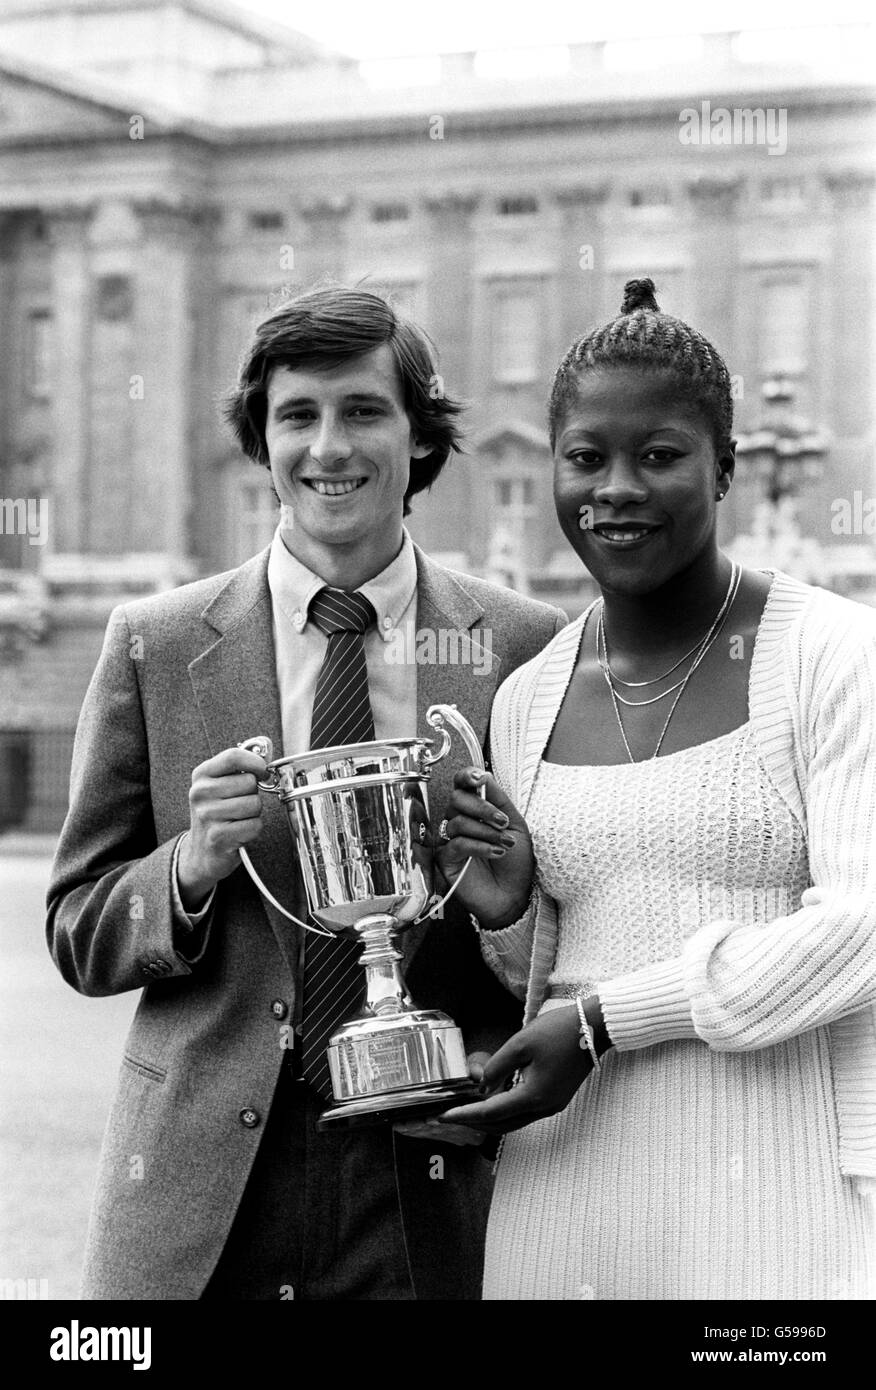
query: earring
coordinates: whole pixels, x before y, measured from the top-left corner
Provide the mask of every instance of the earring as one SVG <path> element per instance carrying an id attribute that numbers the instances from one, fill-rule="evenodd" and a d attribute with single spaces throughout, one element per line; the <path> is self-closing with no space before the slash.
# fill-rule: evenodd
<path id="1" fill-rule="evenodd" d="M 725 493 L 724 491 L 720 491 L 716 493 L 716 501 L 720 502 L 724 499 Z"/>

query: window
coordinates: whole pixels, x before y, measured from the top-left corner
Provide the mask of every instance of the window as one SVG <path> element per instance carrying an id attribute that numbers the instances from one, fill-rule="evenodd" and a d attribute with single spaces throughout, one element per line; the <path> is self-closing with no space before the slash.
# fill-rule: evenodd
<path id="1" fill-rule="evenodd" d="M 270 543 L 278 521 L 278 508 L 266 470 L 263 477 L 240 482 L 233 490 L 236 562 L 241 563 L 261 551 Z"/>
<path id="2" fill-rule="evenodd" d="M 511 196 L 500 198 L 497 203 L 497 211 L 500 216 L 517 216 L 532 215 L 538 213 L 538 203 L 536 198 L 532 196 Z"/>
<path id="3" fill-rule="evenodd" d="M 535 494 L 533 478 L 526 476 L 504 476 L 494 479 L 494 491 L 495 503 L 501 523 L 524 519 L 533 515 L 534 509 Z"/>
<path id="4" fill-rule="evenodd" d="M 808 363 L 808 295 L 802 276 L 767 280 L 761 284 L 759 297 L 759 365 L 765 374 L 801 375 L 806 371 Z"/>
<path id="5" fill-rule="evenodd" d="M 408 220 L 410 216 L 410 208 L 404 203 L 380 203 L 374 205 L 371 210 L 371 218 L 373 222 L 383 224 Z"/>
<path id="6" fill-rule="evenodd" d="M 805 183 L 802 178 L 782 177 L 765 181 L 760 188 L 760 201 L 769 209 L 787 208 L 794 207 L 798 208 L 803 206 L 805 194 Z"/>
<path id="7" fill-rule="evenodd" d="M 260 232 L 282 231 L 285 225 L 285 217 L 281 211 L 254 211 L 249 214 L 248 222 L 251 229 Z"/>
<path id="8" fill-rule="evenodd" d="M 647 185 L 629 191 L 628 198 L 628 205 L 635 209 L 663 208 L 668 207 L 670 203 L 669 189 L 662 185 Z"/>
<path id="9" fill-rule="evenodd" d="M 48 310 L 33 310 L 28 316 L 26 338 L 26 391 L 31 398 L 43 400 L 50 394 L 53 371 L 53 319 Z"/>
<path id="10" fill-rule="evenodd" d="M 511 288 L 498 290 L 494 299 L 491 340 L 492 346 L 492 374 L 495 381 L 506 384 L 529 383 L 537 378 L 539 365 L 538 295 L 533 286 L 525 288 Z"/>

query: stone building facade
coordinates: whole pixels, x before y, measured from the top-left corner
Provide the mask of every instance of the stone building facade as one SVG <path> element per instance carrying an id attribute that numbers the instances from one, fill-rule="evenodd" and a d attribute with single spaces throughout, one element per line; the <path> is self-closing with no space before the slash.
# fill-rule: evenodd
<path id="1" fill-rule="evenodd" d="M 825 433 L 829 455 L 799 506 L 801 528 L 824 548 L 827 582 L 876 602 L 873 534 L 837 534 L 834 501 L 875 495 L 873 400 L 873 95 L 850 32 L 841 48 L 796 64 L 746 54 L 744 36 L 710 35 L 670 63 L 620 62 L 611 45 L 579 45 L 552 76 L 485 76 L 477 54 L 445 55 L 430 83 L 382 84 L 364 64 L 211 0 L 9 0 L 0 16 L 0 411 L 0 815 L 7 824 L 57 825 L 74 722 L 112 603 L 234 565 L 266 544 L 275 521 L 268 475 L 239 457 L 217 411 L 253 322 L 288 289 L 326 275 L 388 289 L 433 334 L 447 391 L 471 401 L 469 450 L 416 505 L 410 527 L 420 544 L 467 570 L 498 575 L 578 609 L 589 592 L 587 578 L 571 565 L 553 514 L 544 414 L 551 369 L 573 337 L 616 314 L 627 277 L 652 274 L 663 308 L 693 321 L 719 345 L 737 382 L 739 429 L 757 427 L 763 382 L 778 376 L 793 383 L 795 408 Z M 723 512 L 724 540 L 749 530 L 759 485 L 742 475 Z M 750 112 L 728 144 L 717 137 L 722 112 Z M 682 140 L 685 111 L 697 117 L 699 140 Z"/>

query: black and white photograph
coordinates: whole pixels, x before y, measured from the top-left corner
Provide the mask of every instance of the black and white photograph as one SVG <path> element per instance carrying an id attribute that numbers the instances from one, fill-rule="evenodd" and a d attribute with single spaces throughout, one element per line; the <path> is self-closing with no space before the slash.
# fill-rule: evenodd
<path id="1" fill-rule="evenodd" d="M 570 1301 L 627 1305 L 580 1314 L 585 1344 L 663 1324 L 677 1368 L 703 1362 L 840 1365 L 839 1321 L 868 1339 L 866 1303 L 876 1298 L 876 31 L 863 1 L 585 6 L 270 0 L 0 0 L 0 1301 L 48 1306 L 32 1364 L 108 1362 L 161 1373 L 163 1304 L 204 1301 L 196 1327 L 249 1327 L 244 1303 L 282 1302 L 284 1329 L 300 1303 Z"/>

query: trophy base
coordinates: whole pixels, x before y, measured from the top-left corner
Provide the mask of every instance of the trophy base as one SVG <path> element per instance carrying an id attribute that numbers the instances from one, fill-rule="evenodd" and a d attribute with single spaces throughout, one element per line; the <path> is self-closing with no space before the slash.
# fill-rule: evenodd
<path id="1" fill-rule="evenodd" d="M 480 1099 L 483 1093 L 479 1084 L 467 1077 L 413 1088 L 407 1091 L 391 1092 L 335 1103 L 319 1117 L 316 1128 L 320 1132 L 338 1131 L 422 1118 L 438 1114 L 457 1103 Z"/>

